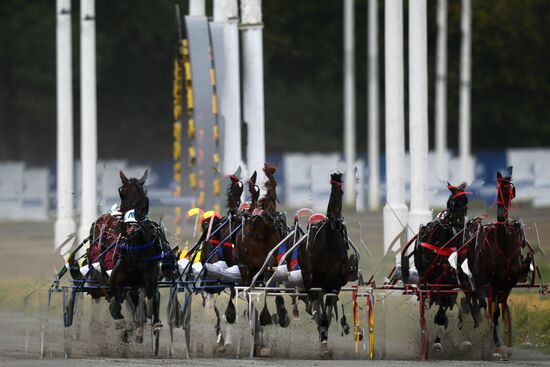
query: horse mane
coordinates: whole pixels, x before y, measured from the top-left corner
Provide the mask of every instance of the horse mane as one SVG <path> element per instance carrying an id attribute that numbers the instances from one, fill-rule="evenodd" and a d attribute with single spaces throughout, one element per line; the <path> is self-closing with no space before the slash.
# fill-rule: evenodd
<path id="1" fill-rule="evenodd" d="M 343 183 L 342 178 L 342 173 L 339 172 L 331 174 L 331 192 L 327 208 L 327 216 L 330 220 L 334 220 L 342 218 L 342 201 L 343 191 L 342 187 Z"/>
<path id="2" fill-rule="evenodd" d="M 227 200 L 226 204 L 229 211 L 233 212 L 237 211 L 241 203 L 240 199 L 243 189 L 242 185 L 237 184 L 241 182 L 238 177 L 234 175 L 229 176 L 231 181 L 228 185 L 226 190 Z"/>
<path id="3" fill-rule="evenodd" d="M 264 196 L 259 200 L 259 204 L 263 210 L 272 215 L 276 214 L 276 204 L 277 198 L 276 189 L 277 183 L 274 175 L 276 171 L 276 166 L 266 163 L 265 162 L 263 170 L 267 180 L 264 185 L 266 192 Z"/>

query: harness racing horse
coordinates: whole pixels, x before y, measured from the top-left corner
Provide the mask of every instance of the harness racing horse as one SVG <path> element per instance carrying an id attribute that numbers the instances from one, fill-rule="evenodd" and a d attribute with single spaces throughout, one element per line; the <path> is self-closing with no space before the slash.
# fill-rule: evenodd
<path id="1" fill-rule="evenodd" d="M 288 230 L 285 215 L 276 211 L 277 196 L 276 191 L 277 183 L 275 177 L 276 168 L 272 165 L 266 163 L 263 169 L 267 180 L 265 184 L 266 193 L 258 202 L 256 206 L 245 220 L 240 234 L 235 237 L 235 254 L 242 280 L 245 285 L 251 286 L 254 275 L 260 272 L 264 263 L 270 252 L 286 235 Z M 268 325 L 275 319 L 281 327 L 287 327 L 291 322 L 284 304 L 283 296 L 277 295 L 275 299 L 277 307 L 277 317 L 272 317 L 268 311 L 266 301 L 259 317 L 260 327 Z M 270 350 L 263 343 L 261 335 L 255 342 L 255 353 L 266 356 L 270 355 Z M 252 204 L 253 206 L 258 191 L 255 185 L 255 173 L 249 182 L 249 189 L 252 194 Z M 271 265 L 275 265 L 275 257 L 270 259 Z M 267 276 L 264 272 L 264 283 Z"/>
<path id="2" fill-rule="evenodd" d="M 124 216 L 129 210 L 134 210 L 139 218 L 143 218 L 148 214 L 149 202 L 144 187 L 148 174 L 147 169 L 140 179 L 134 178 L 128 179 L 121 169 L 119 174 L 122 184 L 119 190 L 121 205 L 114 205 L 110 212 L 102 215 L 91 225 L 88 238 L 89 244 L 83 264 L 79 267 L 73 256 L 70 262 L 70 272 L 73 279 L 81 281 L 82 286 L 85 281 L 93 281 L 98 287 L 88 287 L 87 291 L 95 301 L 102 297 L 110 300 L 109 283 L 109 277 L 120 254 L 118 246 L 125 234 Z M 71 296 L 71 301 L 67 304 L 66 315 L 66 323 L 68 327 L 72 324 L 72 316 L 75 297 Z"/>
<path id="3" fill-rule="evenodd" d="M 159 316 L 160 295 L 158 291 L 158 282 L 161 276 L 161 269 L 164 276 L 171 279 L 174 275 L 175 259 L 169 247 L 164 231 L 160 225 L 146 218 L 148 211 L 149 203 L 144 186 L 147 175 L 147 171 L 140 180 L 133 178 L 129 179 L 121 172 L 121 179 L 123 184 L 119 191 L 121 202 L 120 212 L 124 214 L 123 230 L 114 249 L 113 257 L 115 262 L 109 278 L 110 294 L 110 313 L 114 320 L 122 320 L 121 305 L 126 296 L 128 306 L 132 313 L 136 327 L 136 341 L 143 342 L 143 324 L 146 318 L 152 318 L 153 331 L 158 337 L 158 332 L 162 326 Z M 158 345 L 154 353 L 158 353 Z"/>
<path id="4" fill-rule="evenodd" d="M 309 238 L 300 245 L 298 256 L 298 263 L 302 273 L 304 286 L 308 294 L 308 306 L 317 324 L 321 344 L 320 351 L 322 359 L 332 358 L 332 352 L 328 347 L 328 330 L 331 323 L 333 308 L 336 312 L 336 305 L 341 288 L 349 281 L 358 280 L 358 258 L 354 255 L 348 256 L 349 242 L 346 225 L 342 216 L 342 207 L 343 185 L 341 173 L 333 173 L 331 177 L 331 192 L 326 217 L 321 216 L 321 220 L 310 224 L 309 233 Z M 326 300 L 322 301 L 325 294 Z"/>
<path id="5" fill-rule="evenodd" d="M 475 248 L 468 255 L 469 266 L 472 270 L 473 282 L 480 304 L 486 306 L 485 299 L 488 298 L 489 314 L 492 323 L 493 339 L 496 348 L 494 357 L 503 358 L 501 351 L 502 342 L 499 335 L 498 323 L 501 312 L 505 328 L 505 343 L 509 348 L 512 342 L 511 335 L 511 320 L 510 311 L 507 302 L 510 292 L 518 283 L 526 280 L 533 260 L 533 251 L 525 237 L 523 225 L 520 221 L 508 218 L 508 213 L 511 201 L 515 196 L 515 190 L 512 180 L 512 167 L 508 167 L 508 175 L 504 176 L 497 171 L 497 221 L 486 225 L 477 225 L 476 230 L 476 239 Z M 523 259 L 522 249 L 527 246 L 529 250 L 525 259 Z"/>
<path id="6" fill-rule="evenodd" d="M 418 272 L 418 283 L 422 286 L 430 286 L 429 308 L 434 304 L 438 305 L 438 310 L 434 318 L 434 323 L 438 326 L 433 347 L 434 351 L 441 352 L 443 348 L 441 337 L 441 328 L 448 328 L 447 310 L 452 309 L 457 302 L 458 293 L 448 291 L 462 286 L 469 287 L 468 277 L 456 265 L 458 258 L 465 259 L 468 247 L 464 246 L 465 232 L 464 228 L 467 212 L 468 196 L 469 192 L 465 192 L 466 182 L 456 187 L 448 183 L 447 187 L 450 193 L 447 203 L 447 209 L 434 220 L 425 225 L 420 226 L 416 239 L 413 252 L 415 265 Z M 409 268 L 409 254 L 404 251 L 401 256 L 401 264 L 403 279 L 405 283 L 412 279 Z M 480 320 L 479 307 L 476 303 L 469 308 L 471 296 L 466 292 L 466 299 L 463 303 L 466 311 L 472 310 L 475 328 Z M 462 329 L 462 309 L 459 307 L 459 329 Z M 472 346 L 470 342 L 464 342 L 462 346 L 468 349 Z"/>
<path id="7" fill-rule="evenodd" d="M 222 218 L 217 218 L 213 217 L 213 224 L 210 230 L 211 235 L 203 243 L 203 249 L 201 252 L 201 262 L 205 268 L 205 272 L 204 277 L 210 280 L 217 280 L 226 284 L 231 281 L 234 282 L 238 280 L 234 277 L 229 279 L 224 275 L 232 269 L 236 270 L 232 273 L 239 273 L 235 257 L 234 243 L 241 226 L 241 215 L 239 211 L 241 203 L 240 199 L 243 191 L 243 183 L 237 176 L 229 176 L 230 182 L 226 190 L 227 198 L 226 204 L 228 209 L 227 215 Z M 222 333 L 220 315 L 214 300 L 214 309 L 216 317 L 216 326 L 217 344 L 213 351 L 216 353 L 222 353 L 227 351 L 230 341 L 226 341 Z M 235 291 L 231 288 L 229 301 L 224 314 L 227 324 L 234 324 L 236 319 L 236 310 L 233 301 Z M 223 284 L 218 287 L 207 288 L 207 292 L 213 295 L 214 293 L 218 294 L 227 286 Z M 209 232 L 206 225 L 203 228 L 203 235 Z"/>

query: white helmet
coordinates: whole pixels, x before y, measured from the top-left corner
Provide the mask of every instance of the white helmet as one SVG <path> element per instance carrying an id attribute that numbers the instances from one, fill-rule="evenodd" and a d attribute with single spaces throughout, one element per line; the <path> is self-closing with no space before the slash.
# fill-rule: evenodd
<path id="1" fill-rule="evenodd" d="M 127 211 L 125 215 L 124 216 L 124 222 L 127 223 L 136 223 L 137 221 L 135 215 L 135 210 L 133 209 L 128 211 Z"/>
<path id="2" fill-rule="evenodd" d="M 118 216 L 123 214 L 121 213 L 120 210 L 119 204 L 115 203 L 116 204 L 113 204 L 110 210 L 110 215 L 114 216 Z"/>

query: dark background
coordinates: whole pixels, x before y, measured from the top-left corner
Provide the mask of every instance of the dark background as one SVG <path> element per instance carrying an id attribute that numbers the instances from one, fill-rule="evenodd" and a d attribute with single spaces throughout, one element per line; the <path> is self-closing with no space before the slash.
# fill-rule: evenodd
<path id="1" fill-rule="evenodd" d="M 175 41 L 174 0 L 96 0 L 98 128 L 98 158 L 170 159 L 172 147 L 172 65 Z M 267 153 L 290 151 L 338 151 L 342 149 L 343 114 L 342 91 L 343 58 L 342 53 L 342 2 L 338 0 L 263 0 Z M 473 0 L 472 127 L 474 151 L 512 147 L 550 147 L 550 2 L 546 0 Z M 52 162 L 56 157 L 55 0 L 1 0 L 0 5 L 0 160 L 22 160 L 35 163 Z M 367 89 L 366 82 L 367 0 L 355 0 L 357 139 L 358 152 L 366 151 Z M 448 120 L 449 146 L 454 149 L 457 145 L 460 33 L 460 0 L 449 0 L 448 35 Z M 436 32 L 436 0 L 428 0 L 430 137 L 433 146 L 434 77 Z M 75 137 L 79 137 L 79 1 L 72 0 Z M 379 1 L 381 134 L 383 130 L 383 24 L 384 1 Z M 404 1 L 405 45 L 407 38 L 407 1 Z M 79 156 L 79 139 L 75 139 L 75 156 Z M 183 12 L 187 12 L 187 1 L 179 1 Z M 210 15 L 211 1 L 207 1 Z"/>

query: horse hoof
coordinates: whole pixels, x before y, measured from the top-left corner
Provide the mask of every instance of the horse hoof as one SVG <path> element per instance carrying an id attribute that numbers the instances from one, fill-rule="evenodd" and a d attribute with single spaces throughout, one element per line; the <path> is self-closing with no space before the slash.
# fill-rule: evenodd
<path id="1" fill-rule="evenodd" d="M 498 361 L 502 361 L 506 360 L 505 356 L 502 353 L 498 352 L 494 352 L 492 355 L 492 360 Z"/>
<path id="2" fill-rule="evenodd" d="M 299 312 L 298 308 L 297 307 L 293 309 L 293 318 L 296 320 L 298 320 L 300 315 Z"/>
<path id="3" fill-rule="evenodd" d="M 225 354 L 230 356 L 231 355 L 236 355 L 236 351 L 235 348 L 232 343 L 228 343 L 224 345 Z"/>
<path id="4" fill-rule="evenodd" d="M 329 360 L 333 359 L 333 352 L 329 349 L 327 344 L 326 342 L 322 342 L 320 350 L 320 356 L 322 360 Z"/>
<path id="5" fill-rule="evenodd" d="M 225 353 L 226 351 L 226 349 L 224 345 L 223 344 L 219 344 L 215 346 L 213 351 L 214 355 L 220 355 Z"/>
<path id="6" fill-rule="evenodd" d="M 272 352 L 270 348 L 265 346 L 262 346 L 258 347 L 256 355 L 258 356 L 256 357 L 268 358 L 272 357 Z"/>
<path id="7" fill-rule="evenodd" d="M 121 339 L 124 344 L 128 344 L 130 342 L 129 337 L 129 332 L 130 331 L 126 330 L 122 333 L 122 335 Z"/>
<path id="8" fill-rule="evenodd" d="M 118 319 L 120 320 L 115 320 L 115 329 L 120 330 L 120 329 L 124 329 L 125 327 L 125 323 L 123 319 Z"/>
<path id="9" fill-rule="evenodd" d="M 441 353 L 443 351 L 443 347 L 441 343 L 434 343 L 432 347 L 433 352 L 437 353 Z"/>
<path id="10" fill-rule="evenodd" d="M 468 341 L 464 341 L 461 343 L 461 347 L 462 351 L 467 353 L 471 351 L 472 350 L 472 346 L 471 342 Z"/>

